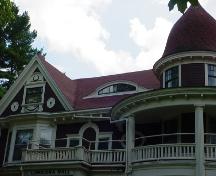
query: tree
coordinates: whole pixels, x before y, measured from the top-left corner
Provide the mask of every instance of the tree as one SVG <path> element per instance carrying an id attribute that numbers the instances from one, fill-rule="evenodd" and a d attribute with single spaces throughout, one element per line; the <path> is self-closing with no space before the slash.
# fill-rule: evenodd
<path id="1" fill-rule="evenodd" d="M 0 6 L 5 14 L 1 13 L 0 18 L 0 24 L 1 22 L 0 31 L 0 88 L 0 98 L 6 88 L 8 89 L 23 69 L 24 67 L 30 60 L 39 50 L 32 47 L 32 44 L 37 35 L 36 30 L 30 31 L 30 19 L 27 12 L 20 14 L 18 8 L 14 3 L 7 0 L 1 0 Z"/>
<path id="2" fill-rule="evenodd" d="M 188 1 L 191 5 L 195 6 L 199 4 L 198 0 L 170 0 L 168 4 L 169 8 L 170 11 L 174 9 L 172 8 L 176 7 L 174 6 L 177 5 L 178 9 L 181 13 L 184 13 L 187 8 L 187 5 Z"/>

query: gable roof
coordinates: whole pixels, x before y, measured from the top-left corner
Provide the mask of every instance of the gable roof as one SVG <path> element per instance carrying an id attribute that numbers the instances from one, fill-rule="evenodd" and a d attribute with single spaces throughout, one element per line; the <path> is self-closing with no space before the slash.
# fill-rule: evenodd
<path id="1" fill-rule="evenodd" d="M 75 101 L 76 87 L 76 81 L 74 81 L 69 78 L 63 73 L 61 72 L 45 60 L 44 56 L 40 55 L 38 55 L 38 57 L 43 65 L 46 69 L 48 73 L 55 82 L 58 87 L 61 91 L 62 93 L 66 98 L 72 107 Z"/>
<path id="2" fill-rule="evenodd" d="M 159 88 L 159 82 L 152 70 L 141 71 L 119 74 L 106 76 L 90 78 L 78 79 L 72 80 L 53 66 L 46 61 L 44 57 L 40 55 L 39 57 L 42 63 L 54 81 L 66 98 L 70 103 L 74 110 L 92 109 L 99 108 L 111 107 L 119 101 L 124 98 L 131 95 L 125 95 L 109 96 L 93 98 L 83 99 L 87 96 L 93 92 L 99 87 L 110 82 L 117 81 L 130 81 L 144 88 L 149 89 L 154 89 Z"/>
<path id="3" fill-rule="evenodd" d="M 155 89 L 159 88 L 159 82 L 154 73 L 152 70 L 147 70 L 145 71 L 141 71 L 126 73 L 113 75 L 98 77 L 92 78 L 80 79 L 76 80 L 77 84 L 77 92 L 76 101 L 74 105 L 75 109 L 84 109 L 88 108 L 90 109 L 107 107 L 111 107 L 117 103 L 119 101 L 126 97 L 130 96 L 132 96 L 127 94 L 123 95 L 118 95 L 108 96 L 93 98 L 84 99 L 82 98 L 87 96 L 96 90 L 97 88 L 110 82 L 119 81 L 127 81 L 132 82 L 143 88 L 150 89 Z"/>
<path id="4" fill-rule="evenodd" d="M 165 49 L 162 58 L 166 57 L 166 56 L 182 52 L 191 51 L 216 51 L 216 20 L 204 10 L 200 4 L 197 6 L 191 6 L 174 25 L 169 35 Z"/>
<path id="5" fill-rule="evenodd" d="M 132 95 L 130 94 L 120 95 L 106 96 L 102 97 L 84 98 L 87 96 L 96 91 L 100 87 L 109 83 L 116 82 L 120 81 L 131 82 L 142 88 L 147 89 L 155 89 L 159 88 L 159 81 L 152 70 L 140 71 L 120 74 L 98 77 L 72 80 L 65 75 L 65 74 L 61 72 L 52 65 L 46 61 L 44 57 L 38 54 L 36 57 L 32 59 L 18 78 L 5 95 L 0 102 L 1 109 L 0 112 L 0 116 L 4 110 L 9 104 L 12 99 L 21 88 L 24 84 L 29 74 L 37 67 L 43 74 L 62 104 L 64 105 L 66 111 L 75 110 L 93 109 L 102 108 L 108 108 L 114 106 L 118 102 L 124 98 Z"/>

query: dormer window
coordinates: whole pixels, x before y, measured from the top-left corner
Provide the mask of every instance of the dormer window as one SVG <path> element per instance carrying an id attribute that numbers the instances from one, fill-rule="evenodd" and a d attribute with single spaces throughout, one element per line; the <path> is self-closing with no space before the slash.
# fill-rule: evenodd
<path id="1" fill-rule="evenodd" d="M 211 86 L 216 86 L 216 65 L 209 64 L 208 67 L 208 85 Z"/>
<path id="2" fill-rule="evenodd" d="M 169 88 L 178 87 L 179 85 L 179 66 L 174 66 L 176 67 L 173 67 L 165 71 L 165 88 Z"/>
<path id="3" fill-rule="evenodd" d="M 132 85 L 123 83 L 118 83 L 120 84 L 116 84 L 110 85 L 98 91 L 98 95 L 110 94 L 123 92 L 136 91 L 136 87 Z"/>

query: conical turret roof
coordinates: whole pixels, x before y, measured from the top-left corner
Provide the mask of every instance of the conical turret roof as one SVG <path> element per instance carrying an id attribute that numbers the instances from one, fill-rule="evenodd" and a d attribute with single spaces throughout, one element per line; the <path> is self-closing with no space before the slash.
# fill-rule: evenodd
<path id="1" fill-rule="evenodd" d="M 170 55 L 182 52 L 193 51 L 216 51 L 216 20 L 210 15 L 205 11 L 201 5 L 200 5 L 193 7 L 191 6 L 174 25 L 169 35 L 165 49 L 162 58 L 163 58 Z"/>

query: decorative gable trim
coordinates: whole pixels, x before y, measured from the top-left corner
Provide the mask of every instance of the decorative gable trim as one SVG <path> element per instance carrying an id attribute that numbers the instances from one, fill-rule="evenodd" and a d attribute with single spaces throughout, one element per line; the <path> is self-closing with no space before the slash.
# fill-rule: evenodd
<path id="1" fill-rule="evenodd" d="M 20 75 L 10 88 L 3 97 L 0 102 L 0 117 L 2 114 L 9 105 L 18 92 L 20 91 L 23 86 L 25 86 L 25 81 L 29 80 L 31 76 L 37 68 L 38 68 L 50 86 L 65 109 L 67 111 L 69 111 L 73 109 L 72 107 L 54 81 L 40 60 L 37 55 L 29 62 L 29 63 L 24 69 Z"/>

